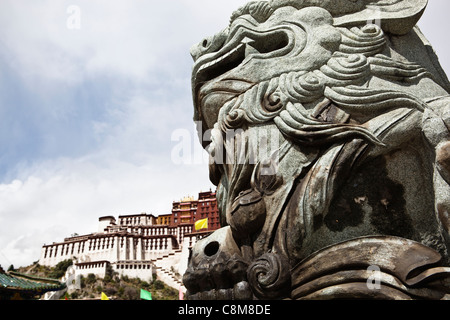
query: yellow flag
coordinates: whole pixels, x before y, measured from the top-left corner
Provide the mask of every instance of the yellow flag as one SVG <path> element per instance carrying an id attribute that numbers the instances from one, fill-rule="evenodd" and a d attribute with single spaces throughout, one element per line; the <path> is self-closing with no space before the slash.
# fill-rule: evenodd
<path id="1" fill-rule="evenodd" d="M 101 295 L 101 300 L 109 300 L 109 299 L 106 294 L 102 292 Z"/>
<path id="2" fill-rule="evenodd" d="M 199 220 L 196 222 L 195 223 L 195 230 L 198 231 L 196 230 L 207 229 L 208 227 L 208 218 L 204 218 L 206 219 Z"/>

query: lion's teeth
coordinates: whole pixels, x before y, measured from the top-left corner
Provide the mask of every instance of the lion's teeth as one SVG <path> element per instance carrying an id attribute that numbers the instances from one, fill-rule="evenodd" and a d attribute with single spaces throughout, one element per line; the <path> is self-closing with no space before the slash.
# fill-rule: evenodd
<path id="1" fill-rule="evenodd" d="M 246 57 L 252 54 L 259 54 L 260 52 L 256 49 L 250 45 L 246 45 L 245 53 L 245 57 Z"/>
<path id="2" fill-rule="evenodd" d="M 257 49 L 250 45 L 250 44 L 255 42 L 256 41 L 248 37 L 246 37 L 240 42 L 245 45 L 245 57 L 246 57 L 252 54 L 258 54 L 260 53 Z"/>

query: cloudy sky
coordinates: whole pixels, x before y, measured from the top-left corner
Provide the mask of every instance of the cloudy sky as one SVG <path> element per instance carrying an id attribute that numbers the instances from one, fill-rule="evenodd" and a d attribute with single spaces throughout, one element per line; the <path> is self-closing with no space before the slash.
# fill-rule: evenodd
<path id="1" fill-rule="evenodd" d="M 170 213 L 172 201 L 211 188 L 206 164 L 194 134 L 190 80 L 192 61 L 188 51 L 191 45 L 226 26 L 231 12 L 248 0 L 173 0 L 167 1 L 145 0 L 1 0 L 0 5 L 0 263 L 5 269 L 12 264 L 16 267 L 28 265 L 39 259 L 42 244 L 62 240 L 74 233 L 85 234 L 97 231 L 98 216 L 146 213 L 156 214 Z M 450 9 L 450 0 L 430 0 L 429 8 L 419 25 L 434 46 L 446 71 L 450 72 L 448 35 L 449 23 L 446 16 Z M 181 138 L 192 139 L 192 151 L 182 164 L 172 153 Z"/>

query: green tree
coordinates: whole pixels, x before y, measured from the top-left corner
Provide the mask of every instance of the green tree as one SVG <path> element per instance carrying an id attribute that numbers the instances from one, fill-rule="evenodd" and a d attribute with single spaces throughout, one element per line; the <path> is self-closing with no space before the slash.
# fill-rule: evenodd
<path id="1" fill-rule="evenodd" d="M 111 265 L 111 264 L 108 263 L 106 267 L 105 276 L 103 280 L 107 283 L 112 282 L 115 275 L 117 275 L 116 271 L 115 273 L 114 271 Z"/>
<path id="2" fill-rule="evenodd" d="M 96 274 L 90 273 L 87 276 L 87 277 L 85 281 L 86 284 L 92 284 L 96 282 L 97 280 L 96 276 L 94 275 Z"/>
<path id="3" fill-rule="evenodd" d="M 124 288 L 124 292 L 123 295 L 126 300 L 139 300 L 139 290 L 136 288 L 131 286 L 127 286 Z"/>
<path id="4" fill-rule="evenodd" d="M 70 266 L 74 263 L 73 262 L 71 259 L 67 259 L 67 260 L 62 261 L 57 264 L 50 273 L 49 276 L 51 278 L 58 279 L 64 276 L 69 266 Z"/>
<path id="5" fill-rule="evenodd" d="M 153 283 L 153 287 L 157 290 L 161 290 L 165 288 L 165 286 L 163 282 L 159 280 L 155 280 Z"/>

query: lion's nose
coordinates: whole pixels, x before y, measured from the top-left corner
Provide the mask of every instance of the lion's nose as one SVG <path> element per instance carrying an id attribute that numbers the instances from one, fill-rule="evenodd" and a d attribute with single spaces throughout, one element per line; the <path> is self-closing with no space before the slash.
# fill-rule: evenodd
<path id="1" fill-rule="evenodd" d="M 225 42 L 228 36 L 229 29 L 227 28 L 212 36 L 204 39 L 197 44 L 191 47 L 190 52 L 194 62 L 204 55 L 209 53 L 216 52 L 221 49 Z"/>
<path id="2" fill-rule="evenodd" d="M 230 299 L 233 297 L 236 299 L 246 299 L 251 298 L 251 293 L 245 280 L 248 263 L 242 259 L 241 252 L 233 238 L 230 227 L 225 227 L 216 231 L 209 236 L 197 242 L 192 250 L 192 254 L 189 261 L 189 266 L 183 277 L 183 281 L 188 291 L 186 297 L 191 300 L 202 299 Z"/>

